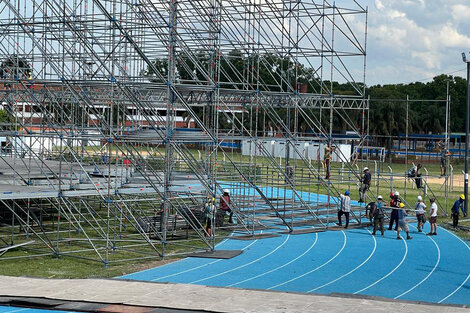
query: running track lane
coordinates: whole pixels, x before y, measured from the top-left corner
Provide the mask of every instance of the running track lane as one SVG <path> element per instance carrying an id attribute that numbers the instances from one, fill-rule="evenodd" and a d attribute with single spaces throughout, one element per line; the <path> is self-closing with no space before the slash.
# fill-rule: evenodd
<path id="1" fill-rule="evenodd" d="M 142 280 L 158 279 L 158 281 L 185 282 L 195 282 L 208 285 L 281 290 L 304 292 L 317 289 L 313 292 L 327 293 L 334 292 L 357 293 L 403 299 L 462 304 L 470 304 L 469 277 L 468 260 L 470 256 L 470 249 L 467 244 L 452 234 L 440 228 L 438 236 L 428 237 L 411 227 L 412 241 L 397 240 L 395 231 L 386 231 L 384 238 L 380 235 L 373 239 L 368 230 L 360 229 L 341 231 L 332 231 L 321 233 L 279 237 L 260 240 L 247 243 L 234 240 L 225 241 L 220 247 L 226 249 L 240 249 L 248 245 L 243 254 L 230 260 L 213 260 L 189 258 L 144 272 Z M 125 277 L 136 279 L 132 274 Z"/>

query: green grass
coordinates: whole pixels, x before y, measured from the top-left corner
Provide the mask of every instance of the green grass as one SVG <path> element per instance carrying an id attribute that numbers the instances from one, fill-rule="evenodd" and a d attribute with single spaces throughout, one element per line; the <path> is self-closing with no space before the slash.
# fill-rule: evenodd
<path id="1" fill-rule="evenodd" d="M 163 260 L 157 257 L 153 260 L 130 261 L 123 263 L 119 263 L 106 267 L 103 263 L 64 256 L 58 258 L 51 256 L 42 256 L 44 257 L 22 258 L 14 260 L 4 260 L 0 261 L 0 275 L 15 276 L 41 277 L 46 278 L 108 278 L 115 277 L 157 266 L 173 261 L 176 258 Z M 20 251 L 21 255 L 25 256 L 30 252 L 26 251 Z M 11 256 L 13 252 L 9 252 L 8 255 Z"/>

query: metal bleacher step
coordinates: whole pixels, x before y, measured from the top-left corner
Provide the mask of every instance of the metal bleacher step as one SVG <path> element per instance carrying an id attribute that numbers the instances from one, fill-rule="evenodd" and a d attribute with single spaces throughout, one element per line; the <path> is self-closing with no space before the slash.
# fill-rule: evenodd
<path id="1" fill-rule="evenodd" d="M 324 232 L 327 230 L 324 228 L 304 228 L 302 229 L 296 229 L 292 231 L 280 231 L 277 233 L 282 234 L 297 235 L 313 233 Z"/>

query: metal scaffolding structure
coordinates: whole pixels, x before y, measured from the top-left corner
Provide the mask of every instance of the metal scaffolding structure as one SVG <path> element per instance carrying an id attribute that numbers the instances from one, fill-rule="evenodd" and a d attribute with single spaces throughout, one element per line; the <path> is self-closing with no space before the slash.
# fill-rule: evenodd
<path id="1" fill-rule="evenodd" d="M 338 185 L 324 175 L 319 152 L 324 146 L 339 144 L 332 135 L 334 123 L 339 120 L 358 136 L 357 146 L 363 145 L 368 134 L 368 102 L 365 93 L 367 10 L 354 0 L 345 7 L 326 0 L 265 1 L 221 0 L 0 0 L 0 95 L 4 116 L 0 116 L 2 141 L 0 198 L 2 214 L 1 238 L 6 245 L 24 244 L 35 255 L 73 256 L 102 262 L 106 265 L 125 260 L 171 256 L 202 249 L 214 250 L 217 236 L 229 234 L 255 236 L 260 230 L 269 231 L 328 228 L 331 218 L 328 210 L 338 202 Z M 201 210 L 208 197 L 219 199 L 224 188 L 230 189 L 236 224 L 218 227 L 209 235 L 202 226 Z M 280 140 L 285 146 L 283 158 L 276 158 L 266 143 Z M 317 144 L 317 156 L 312 160 L 300 146 L 304 143 Z M 250 156 L 239 154 L 240 144 L 249 145 Z M 359 178 L 357 171 L 345 160 L 351 178 Z M 338 90 L 335 81 L 348 82 L 349 90 Z M 361 63 L 362 71 L 351 70 L 351 64 Z M 318 200 L 320 192 L 328 195 L 327 201 Z"/>

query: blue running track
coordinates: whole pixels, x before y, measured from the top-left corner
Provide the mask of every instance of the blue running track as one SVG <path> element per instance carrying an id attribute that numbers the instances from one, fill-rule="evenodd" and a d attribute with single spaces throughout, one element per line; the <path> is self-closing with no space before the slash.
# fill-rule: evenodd
<path id="1" fill-rule="evenodd" d="M 439 227 L 437 236 L 428 236 L 424 234 L 430 230 L 427 222 L 423 233 L 418 233 L 415 225 L 410 222 L 410 233 L 412 240 L 396 240 L 396 231 L 386 231 L 384 236 L 371 236 L 371 229 L 354 229 L 297 235 L 283 235 L 278 237 L 248 241 L 226 239 L 218 245 L 218 249 L 244 250 L 242 254 L 229 260 L 196 258 L 187 258 L 155 268 L 123 276 L 122 278 L 146 281 L 184 283 L 204 285 L 328 294 L 333 292 L 379 296 L 396 299 L 424 301 L 428 302 L 470 305 L 470 250 L 469 245 L 451 232 Z"/>
<path id="2" fill-rule="evenodd" d="M 72 312 L 67 311 L 49 310 L 34 309 L 26 308 L 16 307 L 0 306 L 0 313 L 74 313 Z"/>

